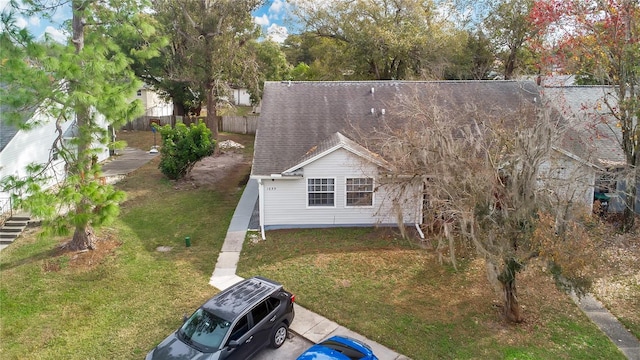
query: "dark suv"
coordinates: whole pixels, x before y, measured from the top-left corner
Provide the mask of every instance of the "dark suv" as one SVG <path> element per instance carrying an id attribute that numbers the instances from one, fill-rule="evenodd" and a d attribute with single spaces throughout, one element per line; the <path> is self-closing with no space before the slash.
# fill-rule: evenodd
<path id="1" fill-rule="evenodd" d="M 254 277 L 242 281 L 215 295 L 191 315 L 178 330 L 165 339 L 155 348 L 147 354 L 146 359 L 244 360 L 248 359 L 268 345 L 274 348 L 279 348 L 287 338 L 288 328 L 294 317 L 294 295 L 286 291 L 280 283 L 261 277 Z"/>

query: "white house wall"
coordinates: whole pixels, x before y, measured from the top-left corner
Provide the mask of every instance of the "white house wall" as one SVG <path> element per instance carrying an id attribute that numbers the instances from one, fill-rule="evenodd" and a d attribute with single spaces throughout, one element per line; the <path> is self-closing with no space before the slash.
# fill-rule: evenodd
<path id="1" fill-rule="evenodd" d="M 0 153 L 0 179 L 9 176 L 16 176 L 21 178 L 27 176 L 26 166 L 33 163 L 40 164 L 46 164 L 50 157 L 50 153 L 54 142 L 58 135 L 56 128 L 55 121 L 51 119 L 47 120 L 40 115 L 35 115 L 33 121 L 42 121 L 42 125 L 36 127 L 30 130 L 20 130 Z M 44 187 L 50 187 L 62 181 L 66 175 L 64 169 L 64 161 L 60 159 L 54 161 L 47 174 L 52 178 Z M 100 149 L 97 155 L 99 162 L 106 160 L 109 156 L 109 148 L 96 141 L 93 146 Z M 67 121 L 61 125 L 62 134 L 66 133 L 73 124 L 73 121 Z M 103 116 L 99 116 L 98 122 L 104 129 L 107 126 Z M 7 199 L 11 194 L 4 192 L 0 192 L 0 199 Z"/>
<path id="2" fill-rule="evenodd" d="M 56 131 L 55 122 L 51 121 L 46 121 L 43 125 L 27 131 L 21 129 L 0 153 L 0 179 L 9 176 L 23 177 L 27 176 L 26 166 L 33 163 L 44 164 L 48 161 L 53 143 L 58 135 Z M 62 160 L 58 160 L 54 165 L 48 174 L 54 177 L 47 186 L 50 186 L 56 183 L 55 178 L 60 180 L 64 178 L 64 164 Z M 64 133 L 73 122 L 69 121 L 61 125 Z M 11 194 L 0 192 L 0 198 L 8 198 Z"/>
<path id="3" fill-rule="evenodd" d="M 143 88 L 139 90 L 137 97 L 142 103 L 145 110 L 145 116 L 169 116 L 173 114 L 173 104 L 166 101 L 162 98 L 154 91 L 148 88 Z"/>
<path id="4" fill-rule="evenodd" d="M 581 206 L 585 209 L 591 210 L 593 205 L 595 176 L 596 170 L 591 166 L 570 157 L 562 153 L 554 151 L 550 159 L 541 165 L 539 177 L 539 186 L 559 204 L 566 204 L 568 203 Z"/>
<path id="5" fill-rule="evenodd" d="M 251 100 L 250 95 L 247 89 L 233 89 L 233 99 L 234 105 L 239 106 L 251 106 Z"/>
<path id="6" fill-rule="evenodd" d="M 347 178 L 375 177 L 375 167 L 369 164 L 365 166 L 359 157 L 344 149 L 339 149 L 305 166 L 303 170 L 304 177 L 294 179 L 262 179 L 263 213 L 263 224 L 266 229 L 283 228 L 308 227 L 359 226 L 386 225 L 397 225 L 397 219 L 391 208 L 391 202 L 387 197 L 387 192 L 380 188 L 374 192 L 373 207 L 345 207 L 346 197 L 345 183 Z M 335 178 L 335 207 L 307 207 L 307 178 Z M 415 206 L 405 206 L 404 215 L 404 223 L 415 223 L 419 217 L 418 205 L 414 200 Z"/>

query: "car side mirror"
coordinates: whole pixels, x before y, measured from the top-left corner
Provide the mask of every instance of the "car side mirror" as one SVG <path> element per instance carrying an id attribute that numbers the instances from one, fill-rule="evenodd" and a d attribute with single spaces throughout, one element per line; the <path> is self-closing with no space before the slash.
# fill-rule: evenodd
<path id="1" fill-rule="evenodd" d="M 184 313 L 182 320 L 184 324 L 188 319 L 187 315 L 185 314 Z"/>
<path id="2" fill-rule="evenodd" d="M 240 345 L 238 341 L 239 340 L 233 340 L 229 342 L 228 345 L 229 348 L 236 348 Z"/>

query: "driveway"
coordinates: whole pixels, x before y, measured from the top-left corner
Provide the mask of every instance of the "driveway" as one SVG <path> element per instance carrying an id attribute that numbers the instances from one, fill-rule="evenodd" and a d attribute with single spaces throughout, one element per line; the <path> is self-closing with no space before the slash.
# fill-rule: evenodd
<path id="1" fill-rule="evenodd" d="M 308 348 L 313 344 L 311 342 L 293 333 L 289 332 L 289 337 L 282 346 L 278 349 L 266 348 L 257 354 L 252 360 L 294 360 Z"/>

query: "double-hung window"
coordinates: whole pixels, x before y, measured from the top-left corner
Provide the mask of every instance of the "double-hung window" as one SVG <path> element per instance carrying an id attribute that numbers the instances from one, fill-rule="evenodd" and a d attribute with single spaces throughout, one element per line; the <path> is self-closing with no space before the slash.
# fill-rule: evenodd
<path id="1" fill-rule="evenodd" d="M 346 178 L 346 207 L 373 206 L 373 178 Z"/>
<path id="2" fill-rule="evenodd" d="M 331 207 L 335 206 L 335 179 L 331 178 L 309 178 L 307 181 L 308 207 Z"/>

